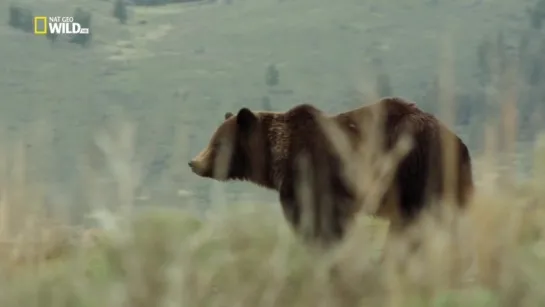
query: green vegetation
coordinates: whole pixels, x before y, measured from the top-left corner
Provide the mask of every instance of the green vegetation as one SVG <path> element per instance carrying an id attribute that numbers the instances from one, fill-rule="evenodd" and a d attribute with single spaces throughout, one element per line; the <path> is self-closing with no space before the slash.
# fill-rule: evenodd
<path id="1" fill-rule="evenodd" d="M 25 32 L 33 32 L 34 27 L 33 20 L 34 15 L 30 9 L 13 4 L 9 5 L 9 20 L 8 22 L 11 27 L 18 29 L 20 29 Z"/>
<path id="2" fill-rule="evenodd" d="M 498 29 L 507 28 L 506 21 L 517 25 L 504 31 L 505 48 L 513 54 L 522 36 L 527 37 L 529 55 L 518 65 L 535 85 L 524 91 L 533 95 L 520 95 L 520 123 L 531 125 L 527 130 L 536 130 L 539 119 L 527 119 L 540 113 L 540 75 L 537 68 L 540 61 L 542 35 L 535 31 L 530 31 L 525 8 L 511 1 L 501 0 L 492 8 L 487 0 L 477 7 L 467 8 L 461 4 L 440 3 L 430 7 L 426 1 L 411 1 L 402 6 L 395 4 L 358 4 L 349 0 L 339 2 L 299 0 L 279 3 L 272 1 L 240 1 L 231 5 L 178 3 L 159 6 L 132 6 L 127 25 L 123 26 L 111 15 L 114 2 L 100 1 L 62 3 L 25 2 L 25 7 L 31 8 L 33 14 L 72 15 L 77 6 L 93 15 L 92 34 L 93 46 L 75 50 L 58 37 L 53 46 L 6 27 L 0 34 L 4 43 L 1 48 L 7 66 L 0 85 L 9 104 L 0 105 L 3 121 L 17 135 L 30 120 L 43 119 L 53 123 L 59 148 L 66 148 L 66 156 L 59 159 L 68 167 L 86 146 L 79 141 L 88 139 L 93 127 L 101 126 L 114 110 L 121 109 L 141 126 L 139 145 L 160 148 L 158 155 L 172 155 L 175 134 L 165 132 L 175 130 L 181 125 L 198 133 L 196 148 L 204 143 L 207 134 L 225 110 L 245 106 L 261 108 L 260 98 L 268 95 L 276 110 L 284 110 L 300 101 L 312 102 L 325 110 L 335 112 L 364 101 L 376 88 L 370 85 L 377 78 L 382 89 L 378 93 L 394 93 L 415 100 L 426 110 L 437 110 L 437 97 L 433 96 L 435 73 L 440 63 L 442 36 L 452 45 L 458 119 L 465 126 L 479 126 L 488 115 L 497 113 L 496 97 L 490 94 L 490 85 L 477 82 L 492 77 L 481 76 L 481 65 L 475 65 L 477 48 L 484 36 L 496 37 Z M 272 92 L 262 79 L 268 63 L 275 63 L 283 78 Z M 464 21 L 445 24 L 447 17 L 464 15 Z M 373 71 L 374 58 L 382 59 L 381 71 Z M 10 9 L 8 3 L 0 4 L 0 8 Z M 4 24 L 9 24 L 9 14 L 5 14 Z M 311 7 L 313 13 L 300 18 Z M 219 114 L 208 116 L 211 109 Z M 475 140 L 467 140 L 474 145 L 480 144 Z"/>
<path id="3" fill-rule="evenodd" d="M 541 0 L 537 0 L 531 7 L 527 9 L 527 12 L 530 20 L 530 24 L 534 29 L 538 29 L 538 30 L 542 28 L 542 22 L 544 18 L 545 20 L 545 1 Z"/>
<path id="4" fill-rule="evenodd" d="M 77 7 L 73 13 L 74 21 L 80 24 L 82 28 L 89 28 L 89 34 L 73 34 L 69 41 L 76 44 L 80 45 L 84 47 L 89 43 L 92 37 L 91 17 L 92 17 L 91 13 L 82 9 Z"/>
<path id="5" fill-rule="evenodd" d="M 203 0 L 134 0 L 132 1 L 135 5 L 148 6 L 159 6 L 166 5 L 174 3 L 198 2 L 206 2 Z"/>
<path id="6" fill-rule="evenodd" d="M 128 17 L 127 6 L 124 0 L 116 0 L 114 3 L 113 16 L 118 19 L 121 24 L 126 24 Z"/>
<path id="7" fill-rule="evenodd" d="M 308 0 L 286 1 L 235 1 L 228 5 L 206 1 L 134 1 L 124 25 L 118 24 L 122 15 L 112 14 L 113 1 L 0 2 L 0 52 L 2 56 L 0 119 L 0 257 L 0 306 L 199 306 L 541 306 L 545 301 L 544 223 L 545 211 L 543 148 L 516 161 L 531 164 L 533 175 L 521 183 L 514 177 L 519 168 L 504 153 L 533 151 L 534 137 L 543 127 L 545 54 L 540 3 L 526 8 L 516 1 L 404 1 Z M 424 240 L 420 253 L 397 252 L 395 258 L 379 264 L 386 223 L 363 216 L 346 242 L 331 254 L 306 249 L 293 237 L 276 204 L 276 196 L 246 183 L 221 185 L 225 192 L 189 173 L 186 161 L 201 148 L 225 112 L 243 107 L 284 110 L 297 103 L 310 102 L 329 112 L 345 110 L 387 93 L 414 99 L 418 105 L 460 125 L 475 158 L 478 192 L 466 223 L 457 237 L 431 217 L 414 236 Z M 53 44 L 31 35 L 33 15 L 72 16 L 92 29 L 92 36 L 48 37 Z M 83 241 L 79 227 L 106 228 L 98 240 Z M 96 221 L 85 218 L 91 211 L 112 211 Z M 276 63 L 270 81 L 264 81 L 268 63 Z M 240 195 L 256 193 L 256 198 L 246 200 Z"/>
<path id="8" fill-rule="evenodd" d="M 275 65 L 273 64 L 272 64 L 267 67 L 266 75 L 265 76 L 266 84 L 271 87 L 278 85 L 279 81 L 279 72 Z"/>

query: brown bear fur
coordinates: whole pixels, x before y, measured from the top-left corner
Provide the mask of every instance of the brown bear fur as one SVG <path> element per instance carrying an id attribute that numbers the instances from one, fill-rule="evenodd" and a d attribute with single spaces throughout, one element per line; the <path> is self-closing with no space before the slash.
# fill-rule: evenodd
<path id="1" fill-rule="evenodd" d="M 397 166 L 392 185 L 384 196 L 375 214 L 389 220 L 392 226 L 403 227 L 415 220 L 429 202 L 426 197 L 439 198 L 446 196 L 443 181 L 444 168 L 442 161 L 441 133 L 454 140 L 456 156 L 455 169 L 459 174 L 454 191 L 456 200 L 460 207 L 464 207 L 473 189 L 470 155 L 465 144 L 434 117 L 401 98 L 386 97 L 373 104 L 331 116 L 308 104 L 299 105 L 284 113 L 266 112 L 253 112 L 243 107 L 236 116 L 227 112 L 224 121 L 213 135 L 208 146 L 188 164 L 193 172 L 200 176 L 220 180 L 247 180 L 264 187 L 278 191 L 285 217 L 297 232 L 306 239 L 317 239 L 322 243 L 335 242 L 343 238 L 352 219 L 361 206 L 357 193 L 343 174 L 343 164 L 339 150 L 333 144 L 330 137 L 324 129 L 324 122 L 336 123 L 354 148 L 361 145 L 365 148 L 365 143 L 370 135 L 380 133 L 384 139 L 383 148 L 390 151 L 403 133 L 407 133 L 412 137 L 413 146 Z M 382 124 L 383 132 L 370 126 L 378 114 L 384 114 Z M 303 178 L 307 184 L 307 202 L 302 198 L 300 182 Z M 310 222 L 303 222 L 303 211 L 310 214 Z M 301 169 L 300 161 L 305 162 L 307 167 Z"/>

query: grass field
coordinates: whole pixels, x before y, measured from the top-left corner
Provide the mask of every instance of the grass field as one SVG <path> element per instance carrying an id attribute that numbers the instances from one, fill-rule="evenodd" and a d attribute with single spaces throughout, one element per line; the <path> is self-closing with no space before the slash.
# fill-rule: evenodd
<path id="1" fill-rule="evenodd" d="M 190 174 L 186 161 L 204 145 L 226 111 L 234 111 L 243 106 L 259 109 L 261 96 L 270 96 L 274 110 L 280 111 L 302 102 L 311 102 L 332 113 L 352 106 L 348 96 L 355 91 L 370 95 L 375 73 L 371 60 L 380 56 L 392 80 L 395 94 L 417 100 L 436 73 L 446 71 L 453 80 L 450 90 L 474 87 L 475 48 L 482 36 L 501 27 L 511 40 L 526 23 L 522 2 L 510 0 L 454 1 L 371 1 L 349 0 L 234 1 L 232 5 L 176 5 L 149 8 L 131 7 L 128 25 L 120 25 L 111 16 L 112 2 L 93 0 L 20 1 L 30 7 L 35 15 L 71 15 L 77 5 L 93 13 L 93 40 L 88 49 L 62 42 L 52 45 L 44 38 L 22 33 L 7 26 L 8 1 L 0 4 L 0 52 L 3 56 L 0 89 L 3 96 L 0 105 L 0 231 L 1 245 L 0 306 L 503 306 L 541 306 L 545 301 L 544 192 L 545 148 L 537 149 L 531 175 L 524 183 L 514 179 L 514 171 L 501 160 L 497 143 L 515 143 L 509 136 L 509 121 L 504 121 L 505 130 L 494 131 L 479 141 L 486 152 L 475 156 L 479 190 L 458 238 L 431 218 L 416 234 L 424 235 L 423 252 L 414 255 L 401 250 L 391 262 L 379 263 L 386 223 L 362 216 L 349 240 L 332 253 L 312 253 L 294 239 L 277 206 L 276 195 L 244 183 L 214 184 Z M 265 68 L 273 62 L 281 71 L 278 89 L 268 89 L 264 81 Z M 98 235 L 84 231 L 90 226 L 99 229 Z M 95 212 L 96 220 L 83 216 Z M 482 121 L 478 130 L 487 130 Z M 533 151 L 533 146 L 518 150 Z"/>
<path id="2" fill-rule="evenodd" d="M 12 188 L 2 190 L 9 196 L 3 200 L 1 287 L 0 300 L 3 306 L 158 306 L 302 306 L 540 306 L 545 300 L 543 294 L 545 262 L 544 229 L 543 163 L 537 164 L 536 177 L 521 185 L 479 176 L 478 192 L 466 216 L 454 224 L 432 218 L 426 219 L 398 245 L 393 257 L 379 263 L 386 223 L 361 215 L 346 241 L 338 248 L 329 252 L 306 249 L 294 237 L 277 208 L 254 204 L 233 204 L 217 207 L 201 217 L 197 208 L 184 210 L 155 208 L 128 210 L 120 205 L 115 213 L 98 215 L 94 233 L 43 221 L 44 215 L 35 188 L 15 184 L 17 176 L 9 181 Z M 134 197 L 121 187 L 130 185 L 131 177 L 121 177 L 119 197 L 111 201 L 121 204 Z M 409 252 L 406 244 L 420 239 L 422 249 L 416 253 Z M 535 161 L 542 162 L 544 150 L 542 146 Z"/>
<path id="3" fill-rule="evenodd" d="M 137 146 L 146 168 L 146 183 L 155 183 L 158 177 L 169 177 L 161 186 L 174 181 L 177 186 L 190 184 L 195 191 L 209 188 L 192 180 L 184 162 L 203 145 L 225 111 L 232 111 L 244 106 L 259 108 L 262 95 L 269 95 L 274 109 L 283 110 L 303 101 L 311 102 L 327 111 L 339 111 L 355 105 L 345 102 L 354 91 L 368 92 L 374 77 L 372 58 L 380 57 L 392 80 L 395 94 L 417 100 L 442 64 L 440 57 L 445 39 L 451 44 L 454 61 L 455 88 L 472 88 L 477 45 L 483 36 L 500 28 L 505 29 L 507 39 L 515 37 L 519 29 L 526 25 L 524 7 L 520 2 L 509 0 L 481 1 L 441 1 L 435 6 L 420 0 L 405 1 L 403 5 L 387 2 L 346 0 L 333 2 L 320 0 L 274 1 L 238 1 L 231 5 L 176 5 L 149 8 L 129 7 L 129 25 L 121 26 L 111 15 L 113 4 L 107 1 L 17 1 L 31 7 L 34 14 L 71 15 L 77 5 L 92 12 L 93 43 L 87 49 L 61 42 L 52 47 L 44 38 L 24 34 L 7 26 L 8 2 L 0 3 L 0 10 L 7 12 L 0 17 L 0 39 L 5 42 L 0 48 L 5 60 L 0 82 L 4 102 L 0 106 L 2 122 L 12 140 L 27 133 L 32 123 L 41 120 L 49 124 L 49 145 L 61 149 L 48 159 L 39 158 L 49 165 L 55 160 L 54 181 L 73 182 L 78 157 L 88 153 L 92 133 L 103 127 L 120 112 L 138 123 Z M 280 70 L 280 85 L 271 92 L 264 83 L 265 68 L 273 62 Z M 171 144 L 187 144 L 180 150 Z M 184 161 L 179 168 L 175 161 Z M 241 191 L 236 184 L 233 191 Z"/>

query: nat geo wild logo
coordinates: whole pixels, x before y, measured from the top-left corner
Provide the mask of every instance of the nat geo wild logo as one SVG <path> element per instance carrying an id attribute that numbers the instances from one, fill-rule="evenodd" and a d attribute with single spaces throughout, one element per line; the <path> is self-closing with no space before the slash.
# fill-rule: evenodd
<path id="1" fill-rule="evenodd" d="M 37 35 L 60 34 L 89 34 L 89 28 L 84 28 L 77 22 L 75 22 L 73 17 L 69 17 L 55 16 L 51 17 L 45 16 L 34 16 L 34 34 Z"/>

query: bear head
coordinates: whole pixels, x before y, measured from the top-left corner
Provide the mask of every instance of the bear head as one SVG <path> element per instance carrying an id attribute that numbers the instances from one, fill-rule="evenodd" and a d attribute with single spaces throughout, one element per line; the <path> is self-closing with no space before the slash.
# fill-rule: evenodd
<path id="1" fill-rule="evenodd" d="M 263 125 L 261 114 L 253 112 L 247 108 L 243 108 L 235 115 L 230 112 L 226 113 L 223 122 L 215 131 L 206 147 L 188 163 L 193 173 L 199 176 L 213 179 L 221 181 L 232 180 L 249 180 L 258 184 L 267 186 L 269 185 L 266 179 L 267 169 L 266 162 L 267 150 L 266 129 Z"/>

